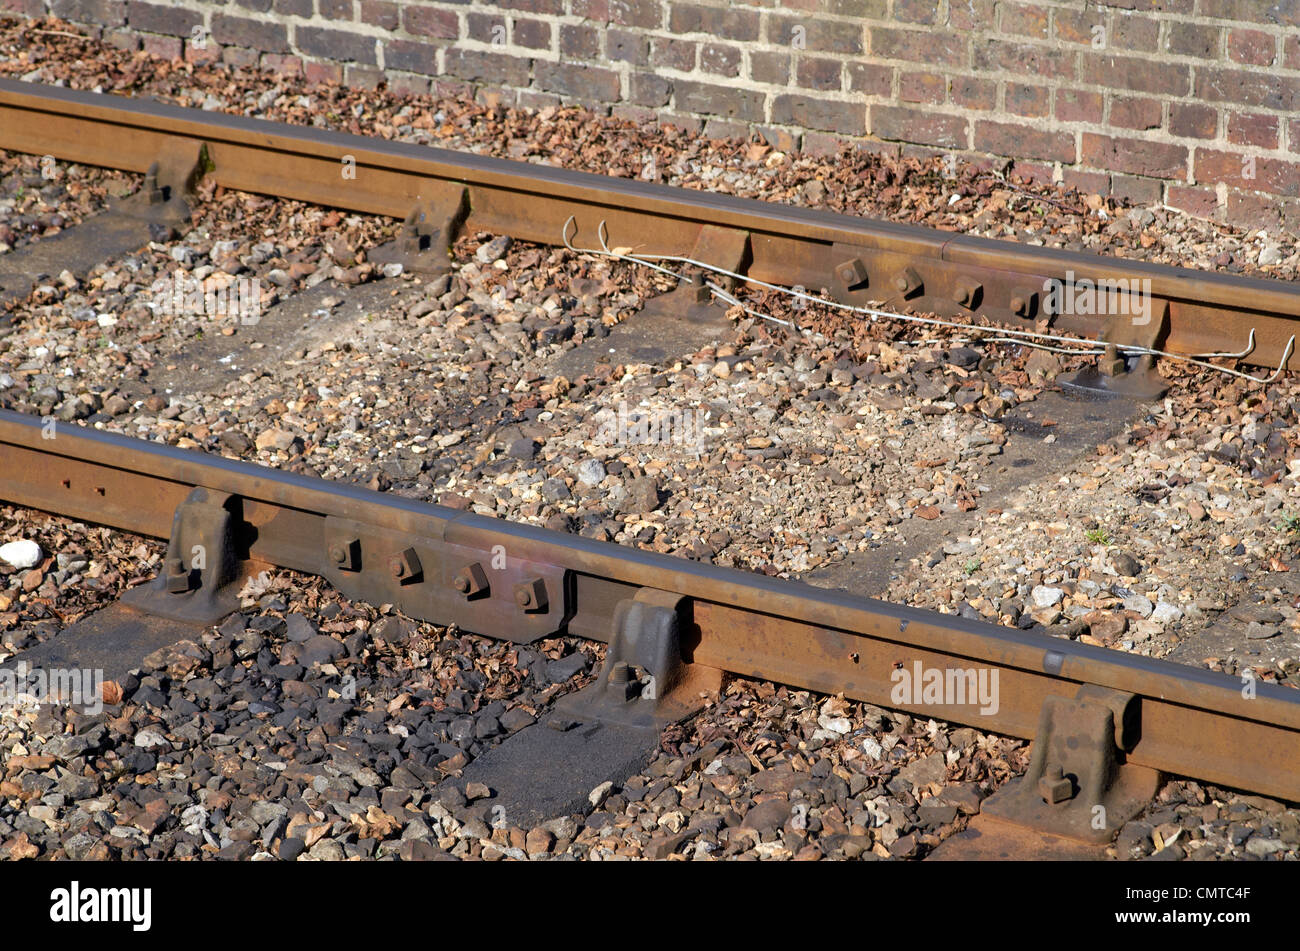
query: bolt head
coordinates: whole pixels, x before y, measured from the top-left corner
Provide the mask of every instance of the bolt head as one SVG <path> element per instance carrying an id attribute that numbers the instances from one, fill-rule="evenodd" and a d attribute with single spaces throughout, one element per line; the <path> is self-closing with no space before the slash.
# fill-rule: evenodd
<path id="1" fill-rule="evenodd" d="M 908 287 L 908 281 L 906 277 L 900 275 L 894 279 L 894 284 L 897 290 L 902 291 L 906 291 Z"/>
<path id="2" fill-rule="evenodd" d="M 329 549 L 329 557 L 334 563 L 340 565 L 345 563 L 347 559 L 347 552 L 343 545 L 334 544 Z"/>
<path id="3" fill-rule="evenodd" d="M 453 580 L 453 585 L 456 590 L 463 594 L 469 592 L 471 585 L 471 581 L 465 574 L 458 574 Z"/>
<path id="4" fill-rule="evenodd" d="M 1020 296 L 1016 296 L 1011 299 L 1011 310 L 1018 315 L 1023 315 L 1027 309 L 1025 299 Z"/>
<path id="5" fill-rule="evenodd" d="M 521 607 L 529 607 L 532 602 L 532 595 L 530 591 L 524 588 L 520 588 L 515 594 L 516 603 Z"/>
<path id="6" fill-rule="evenodd" d="M 397 578 L 403 577 L 406 572 L 406 567 L 401 557 L 397 556 L 393 556 L 389 561 L 389 568 L 392 575 Z"/>

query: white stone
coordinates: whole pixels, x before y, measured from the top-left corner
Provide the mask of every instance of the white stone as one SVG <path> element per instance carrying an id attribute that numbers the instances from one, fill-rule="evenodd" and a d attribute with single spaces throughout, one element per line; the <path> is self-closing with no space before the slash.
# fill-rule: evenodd
<path id="1" fill-rule="evenodd" d="M 1123 605 L 1124 609 L 1134 611 L 1144 618 L 1149 618 L 1154 610 L 1154 606 L 1150 600 L 1144 596 L 1139 594 L 1133 594 L 1123 599 Z"/>
<path id="2" fill-rule="evenodd" d="M 35 567 L 42 559 L 42 551 L 38 544 L 29 540 L 19 540 L 0 546 L 0 559 L 12 566 L 19 569 Z"/>
<path id="3" fill-rule="evenodd" d="M 1050 608 L 1058 604 L 1063 600 L 1064 592 L 1061 588 L 1038 585 L 1033 588 L 1030 594 L 1031 600 L 1035 608 L 1040 609 Z"/>
<path id="4" fill-rule="evenodd" d="M 1151 620 L 1164 625 L 1176 622 L 1182 618 L 1183 614 L 1182 610 L 1178 606 L 1168 602 L 1160 601 L 1155 606 L 1151 615 Z"/>

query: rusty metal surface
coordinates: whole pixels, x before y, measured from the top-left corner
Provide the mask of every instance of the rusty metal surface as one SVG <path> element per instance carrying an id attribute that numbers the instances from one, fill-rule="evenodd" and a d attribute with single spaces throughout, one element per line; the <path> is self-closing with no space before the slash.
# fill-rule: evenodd
<path id="1" fill-rule="evenodd" d="M 1035 737 L 1046 698 L 1075 696 L 1082 684 L 1133 694 L 1140 707 L 1140 731 L 1128 740 L 1128 763 L 1300 802 L 1300 692 L 1259 684 L 1255 698 L 1244 698 L 1238 681 L 1222 674 L 883 602 L 802 584 L 604 543 L 63 423 L 49 436 L 40 419 L 0 410 L 0 499 L 156 537 L 169 537 L 175 511 L 195 487 L 239 497 L 246 560 L 327 576 L 359 598 L 394 601 L 411 615 L 499 638 L 525 640 L 553 630 L 609 641 L 620 604 L 650 587 L 682 598 L 681 656 L 687 663 L 829 692 L 1023 738 Z M 996 710 L 968 702 L 945 704 L 894 697 L 896 670 L 984 670 L 999 677 Z M 486 597 L 468 598 L 457 580 L 473 564 L 482 565 L 491 590 Z M 421 575 L 404 585 L 391 561 L 413 547 Z M 538 578 L 545 584 L 545 607 L 521 602 L 518 585 Z M 353 541 L 359 546 L 344 559 L 359 570 L 349 580 L 333 549 Z M 493 559 L 499 556 L 514 573 L 498 581 Z"/>
<path id="2" fill-rule="evenodd" d="M 611 246 L 626 246 L 647 254 L 684 254 L 700 244 L 709 226 L 750 234 L 748 276 L 775 283 L 827 289 L 844 302 L 876 300 L 955 318 L 981 316 L 1012 326 L 1029 328 L 1042 314 L 1044 282 L 1073 274 L 1078 281 L 1150 280 L 1153 307 L 1169 315 L 1159 343 L 1174 352 L 1239 351 L 1254 328 L 1258 345 L 1245 361 L 1261 366 L 1276 366 L 1300 318 L 1300 291 L 1289 283 L 1205 272 L 1002 241 L 596 175 L 113 96 L 0 79 L 0 148 L 52 155 L 60 159 L 142 172 L 160 158 L 207 146 L 207 174 L 226 187 L 401 218 L 456 185 L 467 187 L 470 207 L 464 226 L 544 243 L 559 243 L 567 219 L 576 219 L 576 244 L 595 246 L 597 227 L 605 221 Z M 1106 329 L 1104 317 L 1060 314 L 1052 327 L 1097 338 Z M 355 161 L 356 178 L 343 182 L 339 170 L 345 155 Z M 1300 368 L 1300 354 L 1292 354 L 1288 366 Z"/>

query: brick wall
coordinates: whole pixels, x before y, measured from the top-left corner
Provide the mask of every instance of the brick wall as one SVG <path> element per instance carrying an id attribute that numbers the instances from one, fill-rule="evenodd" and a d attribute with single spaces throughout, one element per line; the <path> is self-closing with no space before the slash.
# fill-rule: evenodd
<path id="1" fill-rule="evenodd" d="M 660 117 L 718 136 L 760 133 L 781 146 L 826 151 L 847 138 L 873 149 L 950 152 L 969 159 L 1016 159 L 1020 171 L 1145 203 L 1156 202 L 1254 227 L 1300 228 L 1300 0 L 752 0 L 729 4 L 708 0 L 498 0 L 494 2 L 412 2 L 397 0 L 0 0 L 0 8 L 98 26 L 110 42 L 159 54 L 302 71 L 312 78 L 366 85 L 386 81 L 396 90 L 452 92 L 534 107 L 575 101 L 639 119 Z"/>

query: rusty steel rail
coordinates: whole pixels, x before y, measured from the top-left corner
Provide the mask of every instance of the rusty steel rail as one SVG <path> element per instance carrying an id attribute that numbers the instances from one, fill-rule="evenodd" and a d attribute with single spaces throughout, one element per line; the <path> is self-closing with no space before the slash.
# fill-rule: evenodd
<path id="1" fill-rule="evenodd" d="M 182 155 L 191 166 L 200 147 L 207 148 L 203 172 L 225 187 L 400 218 L 426 205 L 445 232 L 459 226 L 557 245 L 567 219 L 576 218 L 578 244 L 592 247 L 599 222 L 606 221 L 611 244 L 646 254 L 690 254 L 770 283 L 828 289 L 840 301 L 862 305 L 870 300 L 954 318 L 985 317 L 1000 324 L 1029 329 L 1047 318 L 1060 331 L 1162 348 L 1182 354 L 1242 351 L 1254 329 L 1257 345 L 1243 360 L 1254 365 L 1276 367 L 1300 323 L 1300 290 L 1290 283 L 1191 270 L 1009 242 L 591 174 L 108 95 L 0 79 L 0 148 L 53 156 L 58 159 L 139 172 Z M 1076 281 L 1150 281 L 1154 318 L 1149 326 L 1133 328 L 1127 315 L 1110 328 L 1105 317 L 1046 313 L 1045 281 L 1065 281 L 1072 271 Z M 355 163 L 355 179 L 341 176 L 344 159 Z M 1287 368 L 1300 367 L 1300 354 L 1292 353 Z"/>
<path id="2" fill-rule="evenodd" d="M 1047 698 L 1074 697 L 1081 687 L 1133 694 L 1140 714 L 1128 754 L 1128 763 L 1298 802 L 1300 794 L 1300 691 L 1260 683 L 1248 698 L 1239 680 L 1222 674 L 758 575 L 596 541 L 68 424 L 44 432 L 41 419 L 0 410 L 0 500 L 174 542 L 196 497 L 224 506 L 238 524 L 240 576 L 268 565 L 323 576 L 352 598 L 395 605 L 411 616 L 517 642 L 562 632 L 609 642 L 619 605 L 648 591 L 681 600 L 685 615 L 681 654 L 691 668 L 713 668 L 849 697 L 1018 737 L 1034 737 Z M 968 703 L 895 703 L 893 672 L 919 662 L 929 669 L 987 669 L 998 674 L 999 696 L 996 712 Z"/>

